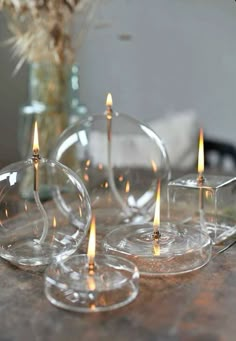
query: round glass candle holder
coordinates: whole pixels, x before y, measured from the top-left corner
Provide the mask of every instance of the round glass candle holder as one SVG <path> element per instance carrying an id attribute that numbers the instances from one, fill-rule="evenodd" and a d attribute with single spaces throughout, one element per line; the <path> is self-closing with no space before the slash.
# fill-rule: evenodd
<path id="1" fill-rule="evenodd" d="M 92 209 L 96 216 L 97 225 L 103 227 L 125 223 L 136 223 L 148 221 L 153 214 L 157 181 L 161 178 L 163 189 L 163 201 L 166 196 L 167 183 L 170 177 L 170 167 L 167 152 L 160 138 L 146 125 L 124 114 L 114 112 L 110 124 L 110 134 L 108 134 L 108 122 L 106 114 L 89 116 L 68 128 L 59 138 L 58 142 L 52 154 L 52 158 L 59 161 L 73 169 L 83 180 L 90 196 Z"/>
<path id="2" fill-rule="evenodd" d="M 57 162 L 41 158 L 38 164 L 38 170 L 39 182 L 38 191 L 34 191 L 34 163 L 32 159 L 15 163 L 8 166 L 1 170 L 0 177 L 0 256 L 14 264 L 22 268 L 29 270 L 42 270 L 55 259 L 63 259 L 74 253 L 86 235 L 89 226 L 91 215 L 91 207 L 87 191 L 83 183 L 75 173 L 63 165 Z M 25 179 L 31 178 L 32 181 L 25 188 Z M 45 199 L 45 190 L 47 194 Z"/>
<path id="3" fill-rule="evenodd" d="M 174 225 L 169 223 L 162 223 L 159 230 L 160 237 L 158 242 L 153 240 L 153 228 L 152 224 L 148 224 L 128 226 L 120 226 L 109 233 L 105 238 L 104 243 L 104 247 L 107 253 L 126 257 L 134 262 L 138 267 L 141 275 L 151 276 L 166 275 L 175 275 L 189 272 L 200 268 L 208 263 L 211 257 L 211 253 L 212 247 L 211 240 L 208 235 L 200 230 L 199 227 L 192 227 Z"/>
<path id="4" fill-rule="evenodd" d="M 57 307 L 72 311 L 85 313 L 107 311 L 121 307 L 133 301 L 136 297 L 138 293 L 139 273 L 136 265 L 123 258 L 109 255 L 96 255 L 95 260 L 95 267 L 93 273 L 89 272 L 87 255 L 75 255 L 66 260 L 59 262 L 53 263 L 46 269 L 45 276 L 45 292 L 46 296 L 51 303 Z"/>

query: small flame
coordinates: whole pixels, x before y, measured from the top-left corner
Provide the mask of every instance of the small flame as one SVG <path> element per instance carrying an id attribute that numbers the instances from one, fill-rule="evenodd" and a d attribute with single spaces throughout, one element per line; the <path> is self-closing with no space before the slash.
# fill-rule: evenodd
<path id="1" fill-rule="evenodd" d="M 39 145 L 38 132 L 38 128 L 37 121 L 35 121 L 34 130 L 33 146 L 33 152 L 36 156 L 39 152 Z"/>
<path id="2" fill-rule="evenodd" d="M 96 246 L 96 223 L 95 216 L 93 216 L 92 219 L 90 227 L 90 232 L 89 237 L 88 248 L 87 252 L 88 260 L 89 269 L 93 269 L 94 267 L 94 262 Z"/>
<path id="3" fill-rule="evenodd" d="M 201 127 L 199 135 L 199 144 L 198 161 L 198 171 L 199 175 L 203 175 L 202 174 L 204 171 L 204 141 L 203 130 Z"/>
<path id="4" fill-rule="evenodd" d="M 28 211 L 28 207 L 26 201 L 24 204 L 24 209 L 26 213 Z"/>
<path id="5" fill-rule="evenodd" d="M 87 183 L 89 181 L 89 177 L 88 174 L 84 174 L 84 179 Z"/>
<path id="6" fill-rule="evenodd" d="M 154 160 L 151 160 L 152 168 L 154 173 L 158 172 L 157 171 L 157 165 Z"/>
<path id="7" fill-rule="evenodd" d="M 85 164 L 86 164 L 86 167 L 89 167 L 91 163 L 91 160 L 88 159 Z"/>
<path id="8" fill-rule="evenodd" d="M 154 220 L 153 225 L 154 231 L 157 231 L 160 225 L 160 189 L 161 185 L 160 184 L 160 180 L 158 180 L 157 190 L 156 203 L 155 209 Z"/>
<path id="9" fill-rule="evenodd" d="M 112 97 L 111 93 L 108 93 L 106 101 L 106 106 L 108 107 L 112 107 L 113 103 Z"/>
<path id="10" fill-rule="evenodd" d="M 109 187 L 109 183 L 106 181 L 104 185 L 105 188 L 108 188 Z"/>
<path id="11" fill-rule="evenodd" d="M 125 193 L 129 193 L 130 191 L 130 183 L 128 180 L 126 183 L 125 189 Z"/>
<path id="12" fill-rule="evenodd" d="M 153 244 L 153 255 L 155 256 L 159 256 L 160 254 L 160 246 L 158 241 L 154 241 Z"/>
<path id="13" fill-rule="evenodd" d="M 98 165 L 98 169 L 101 170 L 103 169 L 103 166 L 100 162 Z"/>
<path id="14" fill-rule="evenodd" d="M 53 225 L 52 223 L 53 228 L 56 228 L 57 224 L 55 215 L 53 218 Z"/>
<path id="15" fill-rule="evenodd" d="M 9 217 L 7 208 L 5 208 L 5 216 L 8 218 Z"/>
<path id="16" fill-rule="evenodd" d="M 123 175 L 120 175 L 118 179 L 121 183 L 124 179 Z"/>
<path id="17" fill-rule="evenodd" d="M 206 199 L 211 199 L 213 195 L 211 191 L 210 190 L 206 190 L 205 195 Z"/>

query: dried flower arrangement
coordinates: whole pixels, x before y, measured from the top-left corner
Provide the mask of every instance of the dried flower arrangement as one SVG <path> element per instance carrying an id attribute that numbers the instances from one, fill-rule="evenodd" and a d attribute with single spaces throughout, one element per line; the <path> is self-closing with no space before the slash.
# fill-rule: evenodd
<path id="1" fill-rule="evenodd" d="M 18 70 L 25 61 L 32 62 L 47 60 L 57 64 L 72 63 L 74 54 L 70 34 L 70 25 L 75 12 L 83 12 L 83 18 L 89 19 L 95 4 L 97 0 L 0 0 L 0 10 L 5 10 L 8 16 L 9 29 L 13 36 L 7 42 L 12 45 L 15 57 L 19 57 L 19 61 L 16 69 Z M 82 27 L 78 36 L 80 36 L 83 30 Z"/>
<path id="2" fill-rule="evenodd" d="M 68 96 L 69 91 L 71 70 L 73 70 L 74 54 L 71 36 L 71 26 L 73 18 L 78 16 L 80 28 L 78 33 L 76 33 L 76 42 L 79 46 L 81 39 L 91 20 L 95 7 L 99 0 L 0 0 L 0 10 L 7 14 L 7 18 L 8 26 L 12 36 L 7 42 L 13 49 L 13 54 L 18 60 L 15 71 L 16 73 L 25 61 L 30 64 L 29 94 L 30 98 L 29 105 L 21 108 L 19 121 L 20 125 L 19 137 L 21 156 L 25 157 L 31 153 L 31 144 L 34 120 L 37 119 L 39 130 L 40 148 L 41 152 L 44 157 L 49 157 L 51 149 L 60 133 L 68 126 L 71 111 L 70 100 Z M 24 188 L 31 190 L 30 184 L 32 180 L 32 174 L 30 173 L 24 178 Z M 41 172 L 41 183 L 43 184 L 43 178 L 47 176 Z M 28 196 L 27 192 L 21 195 Z"/>

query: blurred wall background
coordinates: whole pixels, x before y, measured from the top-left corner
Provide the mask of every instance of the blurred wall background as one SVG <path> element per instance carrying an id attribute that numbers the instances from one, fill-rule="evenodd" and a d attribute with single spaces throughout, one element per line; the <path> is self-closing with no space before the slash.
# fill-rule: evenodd
<path id="1" fill-rule="evenodd" d="M 111 91 L 113 95 L 114 105 L 118 111 L 125 112 L 145 121 L 171 114 L 190 110 L 196 113 L 208 136 L 236 143 L 235 125 L 236 95 L 236 6 L 235 0 L 200 0 L 196 1 L 176 0 L 103 0 L 91 24 L 84 41 L 77 54 L 77 59 L 80 65 L 81 101 L 87 105 L 90 112 L 103 112 L 106 92 Z M 19 106 L 27 102 L 27 67 L 23 68 L 16 77 L 11 77 L 15 63 L 11 58 L 10 48 L 0 47 L 0 54 L 0 160 L 7 162 L 18 159 L 17 148 L 17 119 Z M 4 41 L 7 36 L 6 24 L 0 15 L 0 40 Z M 75 27 L 74 35 L 76 39 L 76 29 L 79 23 Z M 185 127 L 180 126 L 182 130 L 184 135 Z"/>

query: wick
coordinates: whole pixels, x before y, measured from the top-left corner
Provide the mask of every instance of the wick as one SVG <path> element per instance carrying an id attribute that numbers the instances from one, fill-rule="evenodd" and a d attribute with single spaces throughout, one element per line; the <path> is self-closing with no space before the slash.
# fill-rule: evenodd
<path id="1" fill-rule="evenodd" d="M 39 179 L 38 181 L 39 175 L 38 165 L 40 160 L 39 150 L 37 149 L 38 150 L 33 150 L 32 160 L 34 164 L 34 197 L 36 204 L 38 208 L 41 213 L 43 220 L 43 230 L 42 234 L 40 238 L 37 242 L 40 244 L 41 244 L 46 241 L 45 240 L 47 236 L 49 227 L 48 225 L 48 221 L 47 214 L 42 204 L 40 199 L 38 190 L 39 184 Z"/>
<path id="2" fill-rule="evenodd" d="M 95 271 L 95 266 L 94 262 L 88 264 L 88 269 L 89 275 L 93 275 Z"/>
<path id="3" fill-rule="evenodd" d="M 155 231 L 154 231 L 152 235 L 153 241 L 159 241 L 159 240 L 161 236 L 160 232 L 159 231 L 159 230 Z"/>
<path id="4" fill-rule="evenodd" d="M 38 149 L 37 150 L 33 150 L 32 160 L 34 164 L 34 190 L 35 192 L 38 191 L 38 166 L 40 158 L 39 152 Z"/>
<path id="5" fill-rule="evenodd" d="M 112 124 L 113 110 L 111 105 L 107 105 L 106 115 L 107 121 L 107 139 L 108 143 L 107 150 L 108 156 L 107 154 L 108 160 L 108 177 L 111 189 L 112 192 L 115 198 L 120 205 L 122 209 L 126 214 L 129 218 L 131 215 L 131 213 L 128 206 L 124 203 L 117 189 L 114 179 L 114 175 L 112 165 L 111 155 L 112 135 Z"/>
<path id="6" fill-rule="evenodd" d="M 111 106 L 107 106 L 106 117 L 107 115 L 107 134 L 108 140 L 110 143 L 111 139 L 111 123 L 113 111 Z"/>
<path id="7" fill-rule="evenodd" d="M 94 276 L 95 274 L 96 269 L 96 265 L 95 265 L 94 261 L 90 263 L 89 262 L 87 267 L 88 269 L 88 275 L 90 276 Z"/>
<path id="8" fill-rule="evenodd" d="M 204 177 L 200 172 L 197 179 L 199 185 L 203 185 L 203 183 L 205 182 L 205 178 Z"/>

